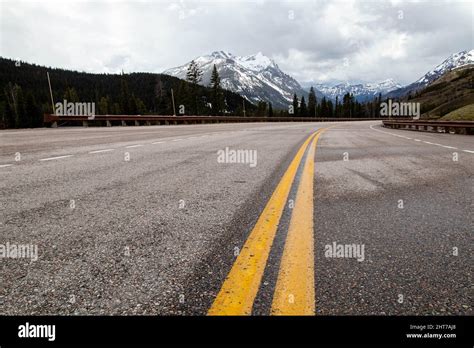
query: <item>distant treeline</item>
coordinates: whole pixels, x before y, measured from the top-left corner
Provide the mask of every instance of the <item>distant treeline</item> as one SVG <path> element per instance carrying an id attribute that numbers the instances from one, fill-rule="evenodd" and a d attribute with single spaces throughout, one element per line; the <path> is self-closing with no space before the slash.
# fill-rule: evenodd
<path id="1" fill-rule="evenodd" d="M 246 115 L 255 115 L 258 108 L 234 92 L 219 89 L 219 96 L 222 101 L 221 109 L 217 110 L 210 105 L 215 93 L 212 88 L 200 86 L 168 75 L 147 73 L 115 74 L 93 74 L 59 69 L 49 68 L 8 59 L 0 58 L 0 128 L 11 128 L 38 127 L 43 126 L 43 113 L 53 113 L 46 72 L 49 71 L 55 103 L 61 102 L 65 99 L 69 102 L 94 102 L 96 106 L 95 110 L 96 114 L 140 114 L 173 115 L 173 107 L 171 93 L 173 88 L 175 103 L 176 115 L 242 115 L 245 102 Z"/>
<path id="2" fill-rule="evenodd" d="M 199 85 L 202 75 L 196 65 L 191 64 L 186 81 L 168 75 L 148 73 L 114 74 L 94 74 L 51 68 L 0 58 L 0 128 L 16 128 L 39 127 L 43 126 L 43 113 L 53 113 L 46 72 L 49 71 L 55 104 L 64 100 L 71 102 L 94 102 L 96 106 L 95 111 L 98 115 L 116 114 L 143 115 L 147 114 L 162 115 L 173 115 L 175 109 L 177 115 L 244 115 L 244 103 L 246 116 L 283 117 L 378 117 L 379 100 L 363 104 L 356 101 L 354 97 L 348 94 L 334 102 L 325 98 L 317 101 L 313 91 L 309 92 L 307 104 L 304 95 L 299 99 L 296 95 L 287 110 L 273 110 L 271 103 L 263 102 L 254 105 L 239 95 L 221 88 L 219 73 L 214 69 L 209 88 Z M 174 111 L 171 92 L 173 88 L 175 107 Z"/>
<path id="3" fill-rule="evenodd" d="M 294 95 L 291 110 L 295 116 L 306 117 L 345 118 L 375 118 L 380 116 L 379 112 L 381 100 L 381 94 L 371 102 L 362 103 L 358 102 L 352 94 L 347 93 L 341 97 L 343 98 L 336 97 L 335 102 L 325 97 L 321 98 L 321 100 L 317 100 L 313 87 L 311 87 L 307 101 L 305 97 L 298 98 L 296 94 Z"/>

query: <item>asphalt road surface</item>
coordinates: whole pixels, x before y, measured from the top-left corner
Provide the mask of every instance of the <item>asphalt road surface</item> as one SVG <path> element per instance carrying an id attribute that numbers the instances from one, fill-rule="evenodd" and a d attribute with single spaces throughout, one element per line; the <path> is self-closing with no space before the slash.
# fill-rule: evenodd
<path id="1" fill-rule="evenodd" d="M 344 315 L 373 314 L 402 315 L 449 314 L 472 315 L 474 205 L 474 137 L 385 129 L 377 121 L 333 123 L 265 123 L 99 128 L 71 128 L 0 131 L 0 314 L 133 314 L 196 315 L 249 314 Z M 14 255 L 13 247 L 23 246 L 24 255 Z"/>

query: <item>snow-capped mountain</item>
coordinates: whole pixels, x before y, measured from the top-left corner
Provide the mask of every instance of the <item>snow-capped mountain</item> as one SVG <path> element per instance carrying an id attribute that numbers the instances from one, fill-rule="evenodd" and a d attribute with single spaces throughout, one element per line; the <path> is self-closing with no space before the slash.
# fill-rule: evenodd
<path id="1" fill-rule="evenodd" d="M 466 50 L 453 54 L 433 69 L 428 72 L 416 81 L 406 86 L 387 93 L 386 97 L 398 97 L 403 96 L 420 89 L 425 87 L 446 73 L 454 69 L 460 68 L 466 66 L 470 64 L 474 64 L 474 49 L 468 51 Z"/>
<path id="2" fill-rule="evenodd" d="M 228 52 L 220 51 L 216 51 L 209 55 L 201 56 L 193 59 L 203 73 L 202 85 L 209 85 L 214 63 L 220 75 L 222 88 L 238 93 L 253 103 L 260 101 L 267 101 L 272 103 L 274 107 L 283 108 L 287 108 L 292 101 L 295 92 L 300 98 L 303 94 L 307 99 L 307 93 L 294 78 L 284 73 L 273 60 L 259 52 L 257 54 L 246 56 L 236 56 Z M 162 73 L 177 77 L 182 79 L 186 79 L 186 73 L 190 62 L 180 66 L 166 70 Z"/>
<path id="3" fill-rule="evenodd" d="M 334 86 L 329 86 L 322 84 L 318 84 L 314 86 L 324 95 L 328 98 L 335 100 L 337 95 L 341 101 L 343 97 L 346 93 L 352 93 L 357 100 L 361 102 L 371 100 L 376 97 L 381 93 L 384 94 L 396 89 L 403 87 L 392 79 L 388 79 L 378 83 L 356 84 L 344 83 L 338 84 Z"/>
<path id="4" fill-rule="evenodd" d="M 421 84 L 425 86 L 438 78 L 447 72 L 460 67 L 470 64 L 474 64 L 474 49 L 468 51 L 462 51 L 454 54 L 449 57 L 444 61 L 415 82 Z"/>

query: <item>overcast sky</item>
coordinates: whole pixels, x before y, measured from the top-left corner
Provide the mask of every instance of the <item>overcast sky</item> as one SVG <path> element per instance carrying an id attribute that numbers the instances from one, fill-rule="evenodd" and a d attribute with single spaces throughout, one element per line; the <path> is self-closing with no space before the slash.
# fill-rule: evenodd
<path id="1" fill-rule="evenodd" d="M 474 4 L 473 0 L 459 1 L 267 1 L 261 0 L 237 1 L 61 1 L 24 2 L 3 0 L 0 4 L 0 56 L 50 66 L 90 72 L 160 72 L 168 68 L 181 65 L 198 56 L 222 49 L 237 55 L 249 55 L 260 51 L 275 60 L 281 69 L 305 85 L 312 82 L 331 83 L 342 81 L 357 82 L 374 82 L 392 78 L 403 84 L 412 82 L 453 53 L 474 48 Z"/>

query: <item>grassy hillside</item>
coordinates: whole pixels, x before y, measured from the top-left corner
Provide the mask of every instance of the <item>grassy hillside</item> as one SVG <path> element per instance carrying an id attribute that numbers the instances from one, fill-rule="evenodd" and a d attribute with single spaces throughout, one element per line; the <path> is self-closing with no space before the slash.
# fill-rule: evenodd
<path id="1" fill-rule="evenodd" d="M 474 104 L 470 104 L 470 105 L 465 106 L 455 110 L 445 115 L 441 118 L 441 120 L 452 121 L 460 120 L 469 121 L 474 121 Z"/>
<path id="2" fill-rule="evenodd" d="M 468 66 L 453 70 L 445 74 L 425 88 L 419 91 L 413 96 L 409 96 L 404 99 L 413 102 L 419 102 L 421 107 L 422 118 L 440 118 L 449 113 L 470 104 L 474 104 L 474 65 Z"/>

